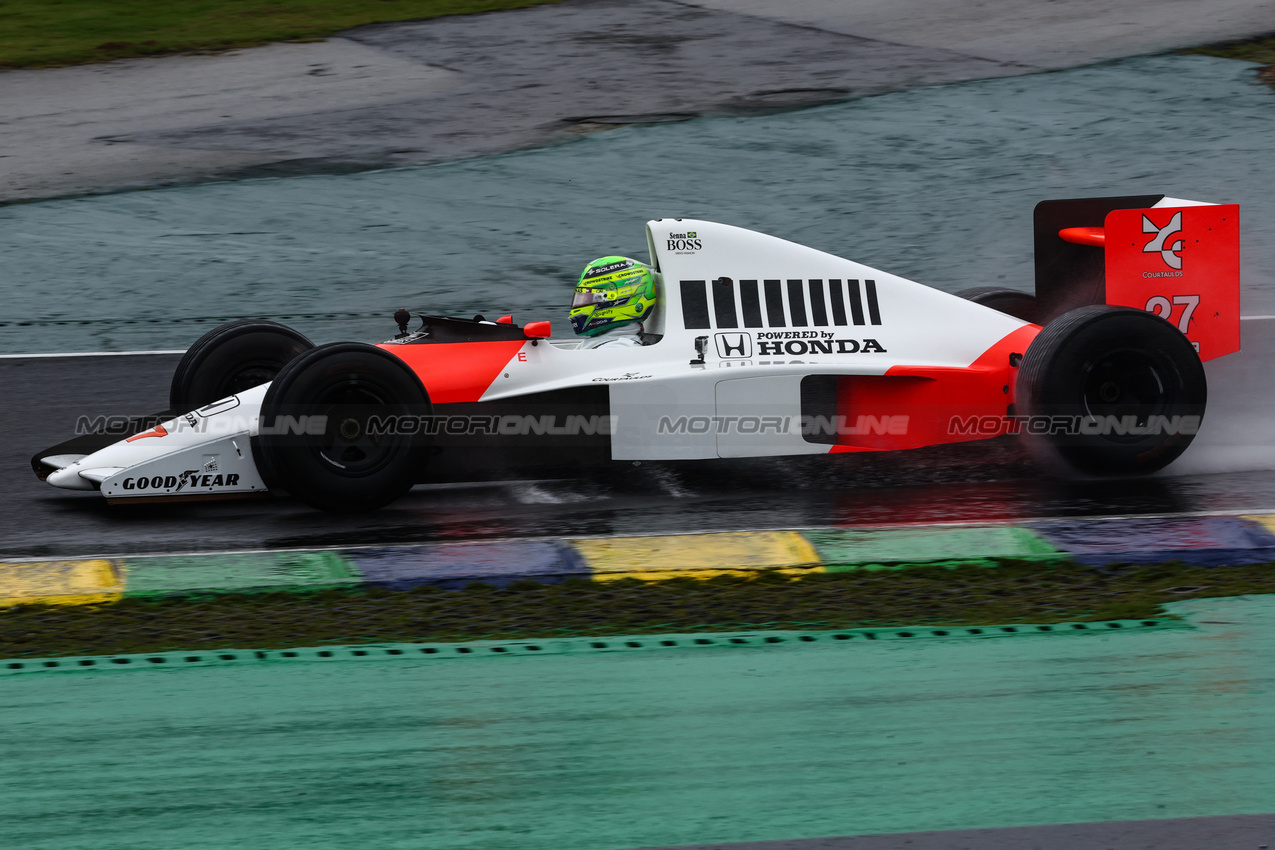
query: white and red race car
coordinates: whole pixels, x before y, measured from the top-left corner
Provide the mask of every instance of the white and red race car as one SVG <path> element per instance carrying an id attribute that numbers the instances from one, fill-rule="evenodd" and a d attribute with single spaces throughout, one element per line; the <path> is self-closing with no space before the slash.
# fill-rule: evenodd
<path id="1" fill-rule="evenodd" d="M 135 421 L 123 431 L 86 434 L 34 455 L 36 474 L 58 488 L 99 491 L 112 502 L 241 497 L 282 490 L 325 510 L 362 510 L 387 504 L 417 484 L 557 466 L 899 450 L 1022 433 L 1085 475 L 1125 475 L 1155 472 L 1183 453 L 1200 426 L 1207 396 L 1202 361 L 1239 350 L 1239 207 L 1152 196 L 1044 201 L 1035 210 L 1036 295 L 987 287 L 955 295 L 780 239 L 722 224 L 684 219 L 650 220 L 645 231 L 661 297 L 638 345 L 588 347 L 578 339 L 550 340 L 549 323 L 422 316 L 419 330 L 407 331 L 408 313 L 397 313 L 401 334 L 379 345 L 349 342 L 315 346 L 295 330 L 270 322 L 240 321 L 209 332 L 186 353 L 173 376 L 170 411 Z"/>

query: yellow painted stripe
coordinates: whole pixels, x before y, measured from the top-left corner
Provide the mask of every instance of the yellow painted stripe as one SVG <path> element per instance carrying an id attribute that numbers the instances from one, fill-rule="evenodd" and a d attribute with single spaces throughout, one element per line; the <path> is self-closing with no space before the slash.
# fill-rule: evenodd
<path id="1" fill-rule="evenodd" d="M 626 573 L 672 573 L 707 570 L 725 571 L 771 569 L 790 567 L 819 567 L 820 559 L 813 546 L 797 532 L 747 532 L 572 540 L 572 544 L 595 574 Z"/>
<path id="2" fill-rule="evenodd" d="M 122 597 L 122 582 L 115 566 L 110 560 L 94 560 L 0 563 L 0 606 L 23 604 L 79 605 L 113 601 Z"/>
<path id="3" fill-rule="evenodd" d="M 1275 533 L 1275 514 L 1268 514 L 1264 515 L 1246 515 L 1241 518 L 1256 522 L 1264 527 L 1268 531 Z"/>
<path id="4" fill-rule="evenodd" d="M 705 580 L 721 576 L 749 577 L 757 575 L 757 569 L 742 570 L 720 569 L 696 569 L 692 570 L 647 570 L 628 572 L 598 572 L 593 575 L 594 581 L 615 581 L 625 579 L 634 579 L 655 582 L 679 578 L 691 578 L 699 580 Z M 823 571 L 823 567 L 797 568 L 776 568 L 772 571 L 788 575 L 801 575 Z"/>

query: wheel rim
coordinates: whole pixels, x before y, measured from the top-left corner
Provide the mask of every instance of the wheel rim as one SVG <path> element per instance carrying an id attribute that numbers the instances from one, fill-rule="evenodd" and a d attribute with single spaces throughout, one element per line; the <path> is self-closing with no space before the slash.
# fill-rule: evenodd
<path id="1" fill-rule="evenodd" d="M 315 413 L 327 416 L 327 427 L 311 446 L 317 457 L 331 470 L 346 477 L 361 477 L 374 474 L 394 461 L 400 445 L 393 435 L 372 433 L 367 426 L 371 415 L 384 414 L 391 405 L 389 394 L 382 389 L 360 382 L 352 381 L 327 388 L 320 396 L 315 406 Z"/>
<path id="2" fill-rule="evenodd" d="M 1086 416 L 1099 421 L 1112 417 L 1123 422 L 1125 417 L 1132 416 L 1137 427 L 1145 427 L 1150 416 L 1163 415 L 1168 411 L 1174 400 L 1170 372 L 1159 358 L 1143 350 L 1125 349 L 1107 353 L 1087 364 L 1082 381 L 1082 404 Z M 1121 435 L 1113 433 L 1112 438 L 1120 439 Z M 1137 439 L 1136 435 L 1125 439 Z"/>
<path id="3" fill-rule="evenodd" d="M 274 361 L 256 361 L 245 365 L 234 372 L 223 381 L 219 389 L 222 398 L 237 394 L 269 382 L 275 378 L 284 364 Z"/>

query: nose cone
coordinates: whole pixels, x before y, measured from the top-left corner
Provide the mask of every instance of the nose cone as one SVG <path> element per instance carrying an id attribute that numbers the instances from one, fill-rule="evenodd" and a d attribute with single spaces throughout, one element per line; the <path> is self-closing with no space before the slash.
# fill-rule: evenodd
<path id="1" fill-rule="evenodd" d="M 76 464 L 58 470 L 50 474 L 46 479 L 47 483 L 63 489 L 82 490 L 95 490 L 94 483 L 79 476 L 80 467 Z"/>

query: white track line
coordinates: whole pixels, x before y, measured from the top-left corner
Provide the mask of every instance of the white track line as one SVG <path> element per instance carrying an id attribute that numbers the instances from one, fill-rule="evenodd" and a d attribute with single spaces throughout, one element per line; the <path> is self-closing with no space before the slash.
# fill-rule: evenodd
<path id="1" fill-rule="evenodd" d="M 0 354 L 0 359 L 26 359 L 49 358 L 91 357 L 114 356 L 163 355 L 184 354 L 186 350 L 155 350 L 108 352 L 76 352 L 54 353 L 10 354 Z"/>

